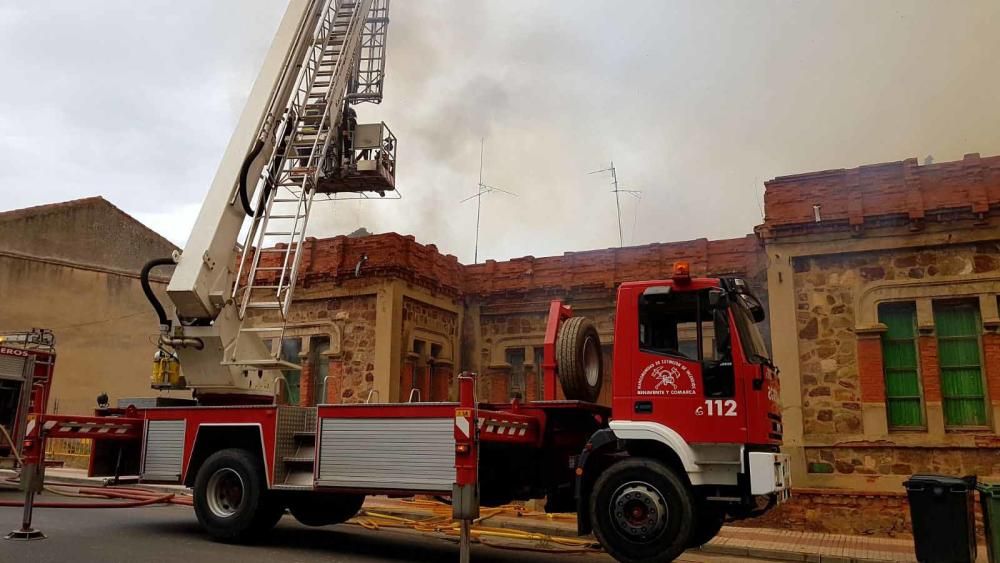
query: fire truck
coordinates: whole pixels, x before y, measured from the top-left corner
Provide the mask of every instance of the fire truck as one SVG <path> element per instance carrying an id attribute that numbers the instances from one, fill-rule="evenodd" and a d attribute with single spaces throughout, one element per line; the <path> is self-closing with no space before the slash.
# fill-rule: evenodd
<path id="1" fill-rule="evenodd" d="M 22 443 L 26 429 L 26 413 L 42 413 L 46 411 L 55 363 L 55 339 L 52 331 L 45 329 L 33 329 L 28 331 L 17 331 L 0 333 L 0 467 L 7 465 L 13 466 L 17 461 L 18 445 Z"/>
<path id="2" fill-rule="evenodd" d="M 592 533 L 618 561 L 667 561 L 715 536 L 725 520 L 756 516 L 788 497 L 788 461 L 779 451 L 782 433 L 777 374 L 756 325 L 765 311 L 743 280 L 692 277 L 686 264 L 677 264 L 671 279 L 624 283 L 618 288 L 612 373 L 603 374 L 602 349 L 594 324 L 557 300 L 551 304 L 544 342 L 544 399 L 493 404 L 477 400 L 474 373 L 459 376 L 458 402 L 368 402 L 307 407 L 282 404 L 283 372 L 301 367 L 280 357 L 280 345 L 291 306 L 306 228 L 313 206 L 346 198 L 384 196 L 395 191 L 395 138 L 384 123 L 358 124 L 353 105 L 382 100 L 389 0 L 291 0 L 183 252 L 145 265 L 140 278 L 159 319 L 160 333 L 153 371 L 153 388 L 192 390 L 193 400 L 168 403 L 158 399 L 98 409 L 94 417 L 35 414 L 25 444 L 28 459 L 36 463 L 45 437 L 87 437 L 93 440 L 91 475 L 138 474 L 142 482 L 177 483 L 193 488 L 196 517 L 209 535 L 224 541 L 250 541 L 273 527 L 287 510 L 303 525 L 340 524 L 358 513 L 367 495 L 450 495 L 456 517 L 467 521 L 479 508 L 524 499 L 544 499 L 547 512 L 577 512 L 579 534 Z M 167 290 L 169 312 L 149 285 L 151 271 L 173 266 Z M 611 407 L 594 403 L 607 378 L 613 389 Z"/>

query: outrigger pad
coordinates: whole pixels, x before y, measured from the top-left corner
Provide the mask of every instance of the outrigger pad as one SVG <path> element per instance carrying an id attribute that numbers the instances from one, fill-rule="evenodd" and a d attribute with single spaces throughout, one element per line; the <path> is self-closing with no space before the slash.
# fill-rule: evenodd
<path id="1" fill-rule="evenodd" d="M 26 529 L 20 529 L 14 530 L 5 536 L 5 540 L 19 541 L 40 540 L 48 538 L 41 531 L 31 528 Z"/>

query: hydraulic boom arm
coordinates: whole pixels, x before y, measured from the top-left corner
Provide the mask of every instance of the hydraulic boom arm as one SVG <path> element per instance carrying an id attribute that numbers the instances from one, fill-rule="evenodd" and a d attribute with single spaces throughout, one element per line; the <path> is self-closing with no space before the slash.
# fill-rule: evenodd
<path id="1" fill-rule="evenodd" d="M 176 308 L 176 319 L 161 328 L 161 348 L 179 359 L 184 371 L 184 384 L 161 382 L 158 388 L 184 386 L 197 390 L 200 396 L 216 394 L 271 395 L 281 370 L 298 369 L 296 364 L 279 359 L 278 353 L 293 295 L 302 245 L 314 197 L 316 193 L 373 192 L 381 194 L 394 189 L 395 139 L 384 125 L 357 125 L 351 103 L 382 101 L 388 0 L 290 0 L 182 254 L 175 256 L 176 268 L 166 291 Z"/>

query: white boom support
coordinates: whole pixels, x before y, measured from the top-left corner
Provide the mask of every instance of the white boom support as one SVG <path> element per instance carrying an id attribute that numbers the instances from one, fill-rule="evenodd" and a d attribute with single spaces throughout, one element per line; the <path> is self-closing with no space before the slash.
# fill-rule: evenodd
<path id="1" fill-rule="evenodd" d="M 367 176 L 361 184 L 356 178 L 366 165 L 351 150 L 355 126 L 344 127 L 345 102 L 380 101 L 388 0 L 290 0 L 186 245 L 166 290 L 180 321 L 161 341 L 174 347 L 182 365 L 187 387 L 206 393 L 272 394 L 281 371 L 300 367 L 277 358 L 278 345 L 269 350 L 260 336 L 281 338 L 296 279 L 300 248 L 317 184 L 323 192 L 393 190 L 394 177 L 384 170 L 394 170 L 394 137 L 378 155 L 385 161 L 380 174 L 390 185 L 373 188 Z M 280 322 L 274 327 L 245 326 L 247 309 L 280 309 Z M 378 95 L 355 96 L 360 76 L 371 77 L 378 71 Z M 280 267 L 261 265 L 263 252 L 284 252 Z M 380 40 L 381 66 L 370 60 L 372 49 L 361 46 Z M 243 247 L 237 243 L 245 221 L 249 221 L 249 234 Z M 254 215 L 248 219 L 244 200 L 257 201 Z M 278 288 L 275 296 L 263 300 L 258 296 L 267 288 Z M 391 151 L 393 159 L 381 155 Z"/>

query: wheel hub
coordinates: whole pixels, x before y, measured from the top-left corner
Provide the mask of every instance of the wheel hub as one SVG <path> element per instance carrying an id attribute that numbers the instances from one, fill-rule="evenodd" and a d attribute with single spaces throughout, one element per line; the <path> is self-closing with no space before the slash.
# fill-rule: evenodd
<path id="1" fill-rule="evenodd" d="M 632 482 L 624 485 L 615 492 L 612 498 L 611 513 L 613 521 L 617 528 L 632 540 L 641 541 L 652 539 L 658 535 L 664 528 L 668 519 L 668 513 L 662 494 L 653 486 L 644 482 Z"/>
<path id="2" fill-rule="evenodd" d="M 245 501 L 245 486 L 242 478 L 235 470 L 228 468 L 218 469 L 210 478 L 206 488 L 206 498 L 209 510 L 216 516 L 222 518 L 228 518 L 240 511 Z"/>

